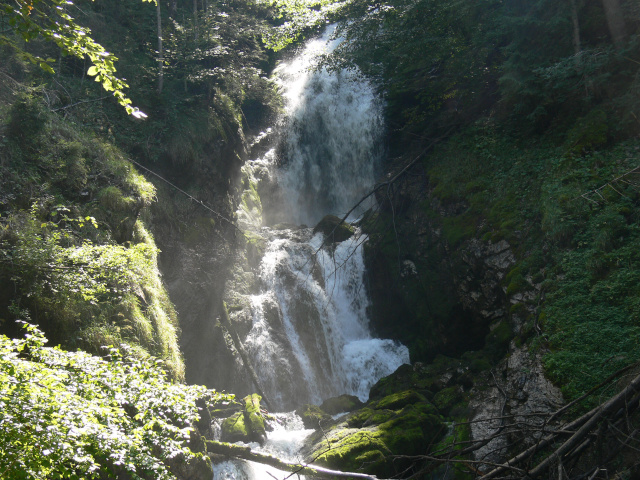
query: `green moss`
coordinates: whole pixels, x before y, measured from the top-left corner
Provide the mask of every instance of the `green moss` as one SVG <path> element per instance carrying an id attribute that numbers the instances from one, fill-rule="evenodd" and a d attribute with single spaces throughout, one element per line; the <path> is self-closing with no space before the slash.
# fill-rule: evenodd
<path id="1" fill-rule="evenodd" d="M 245 231 L 244 236 L 246 243 L 246 248 L 247 259 L 250 265 L 258 266 L 260 262 L 264 255 L 266 248 L 266 242 L 264 238 L 256 234 L 249 231 Z"/>
<path id="2" fill-rule="evenodd" d="M 247 213 L 258 218 L 260 218 L 262 214 L 262 205 L 261 200 L 256 188 L 255 184 L 252 182 L 248 182 L 248 187 L 243 192 L 241 202 L 242 207 L 245 211 Z"/>
<path id="3" fill-rule="evenodd" d="M 386 422 L 398 414 L 392 410 L 380 409 L 364 408 L 359 410 L 354 414 L 348 417 L 347 422 L 348 425 L 353 428 L 360 428 L 378 425 Z"/>
<path id="4" fill-rule="evenodd" d="M 329 241 L 334 242 L 341 242 L 349 238 L 354 234 L 355 230 L 351 225 L 345 222 L 342 222 L 340 218 L 333 215 L 326 215 L 314 228 L 313 232 L 316 233 L 321 232 L 327 237 L 329 237 Z"/>
<path id="5" fill-rule="evenodd" d="M 330 415 L 324 411 L 317 405 L 306 404 L 296 410 L 296 414 L 300 416 L 306 429 L 316 429 L 328 424 L 333 419 Z"/>
<path id="6" fill-rule="evenodd" d="M 127 211 L 133 208 L 135 202 L 133 198 L 129 197 L 125 197 L 121 190 L 116 186 L 112 185 L 107 187 L 106 187 L 99 192 L 97 198 L 101 205 L 106 209 L 118 212 Z"/>
<path id="7" fill-rule="evenodd" d="M 523 314 L 527 312 L 526 305 L 523 303 L 516 303 L 510 306 L 510 314 L 514 315 Z"/>
<path id="8" fill-rule="evenodd" d="M 317 464 L 341 470 L 356 472 L 361 471 L 370 472 L 378 472 L 384 465 L 383 461 L 391 452 L 380 438 L 384 435 L 379 431 L 360 430 L 355 432 L 348 430 L 333 435 L 330 439 L 330 443 L 319 447 L 324 450 L 316 459 Z M 372 464 L 364 460 L 377 459 L 377 462 Z"/>
<path id="9" fill-rule="evenodd" d="M 422 395 L 413 390 L 405 390 L 405 391 L 394 393 L 383 398 L 373 405 L 375 409 L 382 409 L 399 410 L 407 405 L 422 402 L 426 402 L 426 398 Z"/>
<path id="10" fill-rule="evenodd" d="M 366 421 L 373 415 L 374 411 L 372 408 L 366 407 L 359 410 L 348 417 L 347 422 L 348 426 L 352 428 L 359 428 L 363 427 Z"/>
<path id="11" fill-rule="evenodd" d="M 222 433 L 222 440 L 228 442 L 233 443 L 239 441 L 246 441 L 249 437 L 249 431 L 245 423 L 245 417 L 242 411 L 237 413 L 225 419 L 222 423 L 221 429 Z"/>
<path id="12" fill-rule="evenodd" d="M 465 240 L 471 238 L 476 233 L 477 225 L 479 219 L 471 212 L 469 211 L 462 215 L 450 217 L 443 217 L 441 221 L 443 228 L 443 234 L 448 243 L 453 247 L 458 245 Z"/>
<path id="13" fill-rule="evenodd" d="M 509 271 L 505 277 L 505 283 L 507 284 L 507 288 L 506 295 L 512 295 L 523 291 L 530 287 L 529 283 L 526 280 L 522 272 L 522 266 L 517 264 L 514 268 Z"/>
<path id="14" fill-rule="evenodd" d="M 395 417 L 380 425 L 380 430 L 385 433 L 384 440 L 385 444 L 394 452 L 405 452 L 410 455 L 426 450 L 427 447 L 439 438 L 446 432 L 443 423 L 443 418 L 437 414 L 435 409 L 431 404 L 421 403 L 422 404 L 409 405 L 405 406 Z"/>
<path id="15" fill-rule="evenodd" d="M 318 463 L 339 469 L 351 471 L 362 471 L 387 478 L 397 473 L 402 466 L 402 461 L 396 460 L 390 461 L 391 455 L 417 455 L 425 452 L 429 446 L 443 435 L 446 429 L 442 421 L 442 417 L 436 414 L 433 406 L 426 403 L 408 404 L 400 410 L 375 410 L 371 408 L 365 408 L 349 416 L 348 426 L 363 425 L 360 429 L 348 428 L 337 428 L 328 433 L 316 450 L 319 454 Z M 364 462 L 365 459 L 375 460 L 371 463 Z M 399 404 L 396 398 L 395 405 Z"/>
<path id="16" fill-rule="evenodd" d="M 245 425 L 247 425 L 249 432 L 251 438 L 262 443 L 266 439 L 266 435 L 264 418 L 261 413 L 260 404 L 262 397 L 257 394 L 251 394 L 244 398 L 244 407 Z"/>
<path id="17" fill-rule="evenodd" d="M 491 369 L 493 365 L 486 353 L 483 349 L 482 351 L 474 351 L 466 352 L 462 355 L 462 359 L 468 364 L 471 371 L 477 373 Z"/>
<path id="18" fill-rule="evenodd" d="M 436 406 L 442 414 L 447 415 L 451 408 L 462 400 L 463 396 L 463 392 L 459 386 L 454 386 L 441 390 L 434 395 L 433 401 Z"/>

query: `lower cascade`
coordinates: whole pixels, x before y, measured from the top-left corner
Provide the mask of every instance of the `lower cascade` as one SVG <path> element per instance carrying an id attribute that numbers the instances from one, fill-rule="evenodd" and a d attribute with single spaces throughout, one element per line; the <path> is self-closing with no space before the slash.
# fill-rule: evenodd
<path id="1" fill-rule="evenodd" d="M 291 411 L 305 404 L 319 405 L 329 398 L 347 394 L 366 402 L 371 387 L 381 378 L 392 373 L 401 365 L 409 362 L 409 349 L 394 340 L 374 338 L 369 329 L 367 311 L 370 305 L 365 286 L 365 267 L 363 247 L 368 237 L 356 226 L 341 222 L 333 214 L 343 216 L 373 185 L 379 157 L 382 127 L 380 102 L 369 83 L 353 72 L 331 72 L 313 67 L 317 56 L 332 47 L 331 28 L 322 38 L 313 40 L 292 59 L 282 64 L 276 71 L 286 102 L 286 113 L 276 126 L 259 137 L 261 155 L 243 166 L 243 201 L 237 216 L 255 256 L 253 265 L 239 270 L 227 296 L 232 324 L 242 325 L 238 336 L 253 374 L 251 385 L 239 385 L 235 392 L 250 393 L 258 389 L 273 410 L 279 412 Z M 263 445 L 251 444 L 254 448 L 294 462 L 304 439 L 311 433 L 294 413 L 277 413 L 267 419 L 271 428 Z M 214 479 L 241 479 L 268 478 L 266 467 L 239 461 L 229 461 L 215 465 Z M 237 287 L 248 274 L 256 278 L 252 288 Z M 317 224 L 314 229 L 298 223 Z M 353 214 L 348 220 L 357 224 Z"/>

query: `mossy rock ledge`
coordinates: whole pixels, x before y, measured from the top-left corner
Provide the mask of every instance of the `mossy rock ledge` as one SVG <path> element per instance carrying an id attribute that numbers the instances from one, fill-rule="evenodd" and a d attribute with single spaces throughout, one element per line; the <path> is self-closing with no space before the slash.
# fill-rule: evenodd
<path id="1" fill-rule="evenodd" d="M 233 443 L 240 441 L 248 443 L 251 442 L 257 442 L 263 445 L 266 440 L 265 422 L 261 412 L 260 406 L 261 396 L 256 394 L 251 394 L 244 398 L 241 402 L 243 406 L 242 410 L 235 413 L 222 422 L 221 433 L 221 441 Z"/>
<path id="2" fill-rule="evenodd" d="M 324 234 L 328 242 L 337 243 L 347 240 L 355 233 L 355 229 L 350 224 L 343 222 L 339 217 L 332 215 L 326 215 L 313 229 L 313 234 L 320 232 Z"/>
<path id="3" fill-rule="evenodd" d="M 306 429 L 314 429 L 323 428 L 332 422 L 332 417 L 318 406 L 310 404 L 306 404 L 296 410 L 296 414 L 301 417 L 301 418 Z"/>
<path id="4" fill-rule="evenodd" d="M 392 460 L 392 455 L 418 455 L 427 451 L 428 446 L 440 440 L 445 434 L 447 429 L 442 416 L 438 414 L 436 407 L 430 404 L 424 396 L 414 390 L 404 390 L 369 402 L 362 408 L 351 413 L 329 428 L 315 433 L 310 436 L 303 451 L 307 461 L 313 460 L 316 464 L 339 470 L 365 473 L 387 478 L 399 473 L 408 466 L 397 460 Z"/>
<path id="5" fill-rule="evenodd" d="M 330 415 L 334 415 L 342 413 L 349 412 L 362 408 L 364 405 L 357 396 L 344 394 L 339 396 L 330 398 L 324 401 L 320 407 L 322 410 Z"/>

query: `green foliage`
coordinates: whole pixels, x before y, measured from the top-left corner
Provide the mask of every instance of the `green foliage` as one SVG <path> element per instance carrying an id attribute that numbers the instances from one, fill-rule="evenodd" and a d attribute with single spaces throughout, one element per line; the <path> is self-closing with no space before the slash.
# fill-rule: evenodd
<path id="1" fill-rule="evenodd" d="M 170 479 L 175 478 L 164 462 L 180 460 L 187 461 L 196 456 L 186 445 L 198 415 L 196 400 L 204 396 L 215 402 L 229 397 L 198 386 L 189 386 L 172 383 L 156 360 L 142 360 L 130 355 L 126 346 L 121 349 L 108 348 L 109 360 L 78 352 L 69 352 L 43 346 L 48 341 L 37 328 L 27 324 L 25 338 L 12 340 L 0 335 L 0 407 L 4 413 L 0 431 L 0 467 L 3 477 L 16 479 L 103 478 L 125 474 L 134 479 Z"/>
<path id="2" fill-rule="evenodd" d="M 30 312 L 50 338 L 69 347 L 80 347 L 99 354 L 102 345 L 127 342 L 141 359 L 152 354 L 165 362 L 165 366 L 174 378 L 184 378 L 184 365 L 177 341 L 178 329 L 177 316 L 160 278 L 157 263 L 158 249 L 138 216 L 155 198 L 155 187 L 135 170 L 123 154 L 112 146 L 80 132 L 70 124 L 46 112 L 35 97 L 23 96 L 10 109 L 9 129 L 19 131 L 21 125 L 37 125 L 26 137 L 13 133 L 5 144 L 0 144 L 3 174 L 3 191 L 0 204 L 0 281 L 3 291 L 0 304 L 0 318 L 4 319 L 3 332 L 17 334 L 10 320 L 16 315 L 9 306 Z"/>
<path id="3" fill-rule="evenodd" d="M 96 79 L 107 92 L 111 92 L 121 106 L 125 107 L 127 113 L 140 117 L 146 116 L 136 108 L 131 106 L 131 101 L 123 92 L 128 86 L 124 81 L 116 76 L 115 64 L 117 57 L 109 52 L 92 38 L 90 29 L 79 25 L 68 13 L 69 7 L 74 4 L 67 0 L 34 0 L 20 3 L 6 2 L 0 3 L 0 8 L 3 18 L 16 35 L 26 42 L 42 38 L 57 45 L 65 55 L 72 55 L 81 59 L 88 58 L 92 64 L 86 73 Z M 0 35 L 0 45 L 5 44 L 14 48 L 19 54 L 49 73 L 55 73 L 52 65 L 56 61 L 52 58 L 44 58 L 30 53 L 19 46 L 17 41 L 5 35 Z"/>
<path id="4" fill-rule="evenodd" d="M 265 31 L 263 35 L 264 42 L 268 48 L 278 51 L 290 45 L 303 37 L 305 33 L 318 30 L 325 27 L 328 20 L 339 16 L 351 2 L 350 0 L 269 0 L 268 4 L 275 12 L 277 26 Z"/>
<path id="5" fill-rule="evenodd" d="M 640 194 L 635 171 L 612 184 L 608 182 L 636 168 L 640 145 L 634 140 L 608 147 L 606 142 L 605 115 L 596 109 L 579 120 L 569 131 L 568 138 L 579 139 L 580 151 L 566 155 L 568 142 L 561 136 L 550 135 L 522 140 L 495 129 L 469 127 L 445 145 L 438 147 L 426 163 L 432 182 L 436 184 L 438 197 L 469 203 L 472 214 L 483 221 L 483 229 L 475 233 L 489 240 L 507 238 L 519 260 L 502 282 L 508 296 L 532 290 L 531 282 L 541 285 L 543 296 L 535 302 L 540 309 L 533 319 L 543 333 L 535 338 L 536 345 L 549 349 L 544 358 L 547 371 L 569 400 L 575 398 L 621 367 L 639 359 L 637 341 L 639 332 L 638 303 L 640 224 Z M 508 322 L 503 321 L 487 337 L 483 351 L 464 355 L 475 370 L 483 370 L 504 354 L 512 333 Z M 443 235 L 446 239 L 455 234 L 456 222 L 442 221 Z M 524 340 L 536 335 L 530 322 L 525 326 Z M 525 304 L 519 303 L 511 308 L 512 315 L 524 311 Z M 467 187 L 469 177 L 474 179 L 472 188 Z M 470 215 L 469 210 L 458 218 Z M 598 187 L 598 193 L 588 193 Z"/>
<path id="6" fill-rule="evenodd" d="M 580 44 L 576 47 L 572 19 L 571 3 L 546 0 L 523 2 L 517 0 L 495 1 L 385 0 L 374 5 L 363 0 L 353 0 L 342 9 L 346 17 L 337 32 L 346 39 L 332 55 L 328 63 L 338 66 L 358 65 L 365 73 L 377 77 L 387 100 L 387 113 L 396 132 L 392 144 L 401 149 L 407 144 L 425 144 L 452 126 L 467 125 L 483 115 L 509 121 L 510 126 L 523 130 L 542 132 L 550 126 L 565 127 L 568 119 L 587 114 L 594 105 L 604 105 L 607 115 L 625 119 L 616 125 L 617 133 L 633 134 L 630 111 L 637 107 L 638 65 L 636 61 L 639 45 L 637 35 L 640 17 L 629 1 L 623 5 L 628 34 L 623 45 L 612 45 L 600 0 L 576 1 Z"/>

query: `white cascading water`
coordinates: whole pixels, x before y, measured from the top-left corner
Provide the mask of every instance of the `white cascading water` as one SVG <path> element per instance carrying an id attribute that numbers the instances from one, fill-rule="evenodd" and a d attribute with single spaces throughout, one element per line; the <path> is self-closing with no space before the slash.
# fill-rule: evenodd
<path id="1" fill-rule="evenodd" d="M 266 240 L 267 247 L 260 265 L 261 292 L 248 297 L 253 324 L 243 343 L 270 403 L 280 411 L 290 410 L 306 403 L 320 404 L 329 397 L 347 393 L 366 401 L 371 385 L 409 361 L 408 348 L 391 340 L 373 338 L 368 328 L 367 309 L 370 303 L 364 285 L 364 259 L 362 246 L 367 238 L 356 229 L 356 234 L 340 243 L 323 246 L 324 235 L 306 227 L 263 227 L 260 208 L 245 208 L 238 212 L 240 224 Z M 380 153 L 382 127 L 382 108 L 370 84 L 355 72 L 314 70 L 316 59 L 336 45 L 329 39 L 333 30 L 329 30 L 323 37 L 309 42 L 301 53 L 278 67 L 276 74 L 286 102 L 286 112 L 279 129 L 279 144 L 260 158 L 246 163 L 244 172 L 253 181 L 268 176 L 278 184 L 282 198 L 279 208 L 286 212 L 278 217 L 292 224 L 313 225 L 328 213 L 342 216 L 373 186 Z M 296 462 L 295 453 L 308 433 L 291 413 L 282 417 L 263 448 L 270 453 Z M 265 466 L 233 461 L 215 466 L 214 479 L 232 480 L 266 478 Z"/>
<path id="2" fill-rule="evenodd" d="M 322 37 L 309 41 L 302 52 L 294 57 L 291 61 L 280 64 L 275 73 L 283 93 L 286 111 L 284 140 L 281 146 L 284 151 L 284 166 L 279 173 L 278 180 L 285 193 L 291 223 L 313 225 L 325 215 L 346 213 L 373 186 L 381 157 L 383 124 L 382 106 L 370 83 L 355 70 L 328 71 L 316 69 L 318 57 L 332 50 L 341 40 L 330 40 L 335 27 L 329 27 Z"/>

